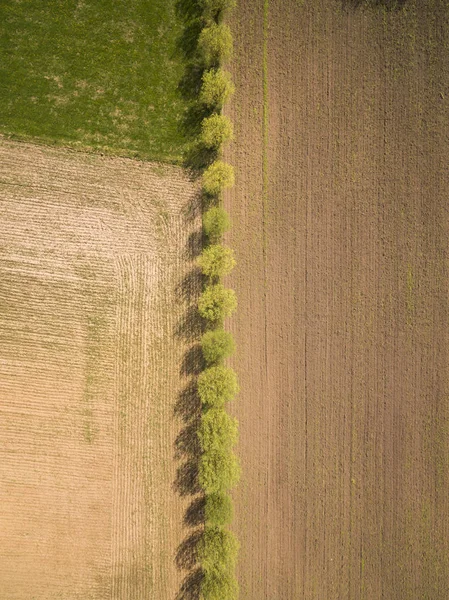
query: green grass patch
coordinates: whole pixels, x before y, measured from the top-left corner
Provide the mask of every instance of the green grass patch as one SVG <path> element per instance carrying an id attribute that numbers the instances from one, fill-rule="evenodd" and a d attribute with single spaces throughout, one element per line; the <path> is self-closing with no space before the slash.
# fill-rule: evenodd
<path id="1" fill-rule="evenodd" d="M 183 74 L 183 59 L 175 48 L 183 26 L 175 14 L 175 0 L 46 0 L 4 0 L 0 5 L 0 25 L 2 54 L 0 66 L 0 133 L 21 139 L 34 139 L 68 146 L 148 159 L 180 162 L 186 142 L 179 126 L 187 106 L 176 89 Z"/>

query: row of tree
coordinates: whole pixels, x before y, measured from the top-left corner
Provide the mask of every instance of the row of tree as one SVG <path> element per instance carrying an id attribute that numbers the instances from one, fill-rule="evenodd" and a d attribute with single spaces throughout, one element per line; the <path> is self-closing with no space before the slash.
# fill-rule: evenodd
<path id="1" fill-rule="evenodd" d="M 235 292 L 223 285 L 222 278 L 230 273 L 235 265 L 234 251 L 222 243 L 223 235 L 230 229 L 230 219 L 222 204 L 222 192 L 234 184 L 234 171 L 231 165 L 222 160 L 222 146 L 233 138 L 233 127 L 231 122 L 222 112 L 223 107 L 234 91 L 231 75 L 221 67 L 231 57 L 233 44 L 231 32 L 223 17 L 235 6 L 235 0 L 198 0 L 202 10 L 202 27 L 198 37 L 197 54 L 203 73 L 198 102 L 205 111 L 197 143 L 203 152 L 212 159 L 203 171 L 202 184 L 206 207 L 203 213 L 203 230 L 205 242 L 198 263 L 206 282 L 198 303 L 199 313 L 209 324 L 200 342 L 206 367 L 198 378 L 198 392 L 202 405 L 202 415 L 198 436 L 202 451 L 199 467 L 199 482 L 205 494 L 205 528 L 196 552 L 203 571 L 201 587 L 201 600 L 236 600 L 239 588 L 234 574 L 239 543 L 228 527 L 233 519 L 233 507 L 229 492 L 240 479 L 240 466 L 233 449 L 238 437 L 238 422 L 225 411 L 225 405 L 239 393 L 236 373 L 223 362 L 236 351 L 233 336 L 224 329 L 224 319 L 235 311 L 237 304 Z"/>

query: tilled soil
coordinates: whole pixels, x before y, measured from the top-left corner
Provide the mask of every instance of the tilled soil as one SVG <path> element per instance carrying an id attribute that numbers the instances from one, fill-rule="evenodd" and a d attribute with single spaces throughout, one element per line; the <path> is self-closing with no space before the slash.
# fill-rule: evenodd
<path id="1" fill-rule="evenodd" d="M 449 596 L 449 458 L 448 297 L 449 81 L 449 8 L 443 0 L 405 2 L 400 12 L 378 4 L 370 9 L 332 0 L 303 3 L 293 0 L 269 0 L 267 39 L 268 145 L 263 144 L 263 3 L 250 0 L 240 3 L 232 23 L 237 47 L 232 68 L 238 91 L 229 112 L 236 125 L 236 139 L 226 156 L 237 168 L 237 186 L 225 198 L 234 223 L 228 242 L 236 249 L 239 264 L 228 283 L 238 291 L 239 310 L 228 326 L 235 332 L 239 350 L 235 363 L 242 389 L 234 410 L 240 421 L 240 452 L 244 479 L 235 494 L 236 510 L 235 528 L 242 544 L 238 573 L 242 600 L 418 600 L 446 600 Z"/>
<path id="2" fill-rule="evenodd" d="M 0 439 L 0 516 L 2 544 L 0 550 L 0 599 L 5 600 L 108 599 L 127 600 L 175 598 L 184 575 L 175 564 L 176 551 L 186 534 L 182 521 L 186 502 L 176 484 L 175 440 L 182 424 L 174 413 L 178 394 L 187 381 L 180 369 L 188 346 L 181 326 L 191 299 L 183 281 L 191 269 L 190 241 L 200 226 L 196 185 L 178 168 L 123 159 L 112 159 L 0 140 L 0 274 Z"/>

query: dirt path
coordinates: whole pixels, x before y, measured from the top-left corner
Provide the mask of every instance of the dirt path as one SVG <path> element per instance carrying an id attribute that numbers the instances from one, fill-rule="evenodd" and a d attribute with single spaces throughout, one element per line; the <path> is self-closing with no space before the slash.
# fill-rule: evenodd
<path id="1" fill-rule="evenodd" d="M 237 167 L 237 186 L 226 198 L 235 225 L 229 241 L 236 249 L 240 267 L 231 279 L 239 298 L 239 313 L 230 325 L 237 337 L 239 352 L 236 362 L 242 389 L 236 410 L 240 423 L 244 481 L 236 493 L 236 527 L 242 543 L 239 573 L 243 600 L 336 600 L 419 599 L 446 600 L 449 594 L 449 506 L 446 493 L 449 485 L 448 272 L 449 106 L 449 10 L 442 1 L 405 3 L 405 12 L 355 10 L 336 1 L 305 2 L 270 0 L 268 31 L 268 90 L 269 104 L 268 189 L 266 210 L 263 206 L 263 3 L 252 1 L 241 3 L 233 22 L 237 48 L 233 69 L 238 92 L 230 113 L 236 124 L 237 140 L 228 157 Z"/>
<path id="2" fill-rule="evenodd" d="M 175 552 L 186 534 L 181 523 L 186 505 L 174 488 L 177 464 L 174 459 L 174 443 L 181 425 L 173 413 L 177 395 L 185 383 L 180 367 L 187 346 L 175 333 L 188 305 L 176 290 L 191 267 L 186 252 L 189 236 L 199 228 L 194 185 L 179 168 L 82 154 L 4 141 L 0 141 L 1 184 L 0 227 L 0 344 L 2 349 L 0 367 L 0 462 L 1 502 L 0 596 L 6 600 L 111 600 L 175 599 L 183 574 L 175 567 Z"/>

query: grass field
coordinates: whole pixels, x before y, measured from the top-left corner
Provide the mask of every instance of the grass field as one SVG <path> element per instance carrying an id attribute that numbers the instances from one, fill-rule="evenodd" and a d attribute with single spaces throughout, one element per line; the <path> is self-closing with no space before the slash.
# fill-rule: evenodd
<path id="1" fill-rule="evenodd" d="M 0 63 L 0 132 L 5 135 L 122 155 L 174 162 L 181 160 L 184 140 L 178 126 L 185 107 L 177 91 L 177 86 L 182 74 L 182 62 L 175 45 L 182 26 L 175 15 L 175 0 L 85 0 L 67 0 L 52 2 L 37 0 L 4 0 L 0 5 L 1 58 Z"/>

